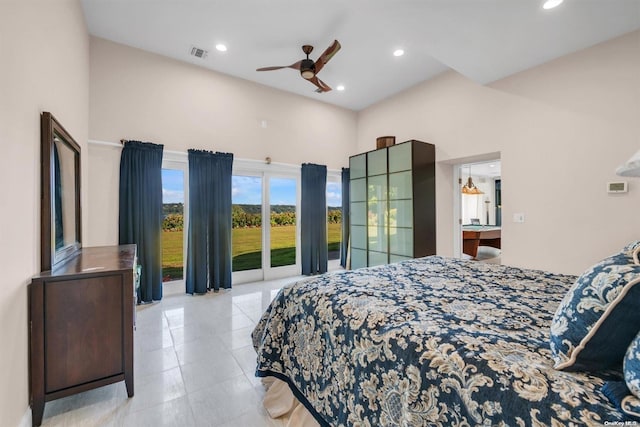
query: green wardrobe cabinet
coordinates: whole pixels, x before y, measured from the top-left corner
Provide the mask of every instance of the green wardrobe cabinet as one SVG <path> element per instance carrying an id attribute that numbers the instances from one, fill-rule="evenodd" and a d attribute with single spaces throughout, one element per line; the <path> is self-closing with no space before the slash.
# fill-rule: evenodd
<path id="1" fill-rule="evenodd" d="M 385 264 L 435 254 L 436 246 L 435 219 L 435 148 L 432 144 L 411 140 L 396 145 L 371 151 L 350 157 L 350 232 L 351 268 L 357 268 Z"/>

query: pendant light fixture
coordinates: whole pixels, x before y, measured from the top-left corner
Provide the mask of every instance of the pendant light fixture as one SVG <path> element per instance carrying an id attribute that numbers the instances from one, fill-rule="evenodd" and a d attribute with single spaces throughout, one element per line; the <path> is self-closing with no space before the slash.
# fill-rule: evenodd
<path id="1" fill-rule="evenodd" d="M 467 182 L 462 188 L 462 194 L 471 195 L 480 195 L 485 193 L 476 187 L 472 180 L 471 175 L 471 166 L 469 166 L 469 176 Z"/>

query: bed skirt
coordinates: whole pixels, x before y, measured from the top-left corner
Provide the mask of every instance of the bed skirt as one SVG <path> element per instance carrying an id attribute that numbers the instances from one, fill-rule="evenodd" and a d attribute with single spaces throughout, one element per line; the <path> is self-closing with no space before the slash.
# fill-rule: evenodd
<path id="1" fill-rule="evenodd" d="M 273 377 L 265 377 L 263 382 L 267 390 L 262 404 L 272 419 L 280 418 L 284 420 L 288 420 L 285 425 L 288 427 L 319 427 L 318 423 L 307 409 L 299 402 L 285 382 Z"/>

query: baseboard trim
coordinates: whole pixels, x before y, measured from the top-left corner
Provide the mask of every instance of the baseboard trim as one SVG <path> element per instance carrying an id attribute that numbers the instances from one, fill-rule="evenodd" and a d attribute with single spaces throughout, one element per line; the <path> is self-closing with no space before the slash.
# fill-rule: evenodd
<path id="1" fill-rule="evenodd" d="M 30 406 L 28 406 L 27 409 L 20 422 L 19 427 L 31 427 L 32 425 L 32 412 Z"/>

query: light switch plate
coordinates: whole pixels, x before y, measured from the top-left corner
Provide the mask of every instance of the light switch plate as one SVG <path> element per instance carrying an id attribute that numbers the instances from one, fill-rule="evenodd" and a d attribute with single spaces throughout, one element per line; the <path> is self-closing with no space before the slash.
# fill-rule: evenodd
<path id="1" fill-rule="evenodd" d="M 523 213 L 514 213 L 513 216 L 513 222 L 518 223 L 524 223 L 525 221 L 525 214 Z"/>

